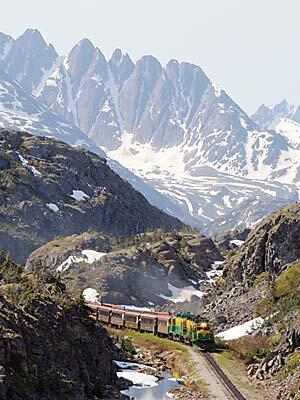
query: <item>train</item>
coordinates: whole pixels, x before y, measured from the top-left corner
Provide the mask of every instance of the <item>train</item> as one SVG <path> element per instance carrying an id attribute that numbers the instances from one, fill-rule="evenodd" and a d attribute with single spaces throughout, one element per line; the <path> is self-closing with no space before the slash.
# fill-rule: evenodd
<path id="1" fill-rule="evenodd" d="M 190 345 L 197 346 L 214 342 L 214 333 L 213 328 L 209 321 L 201 316 L 192 314 L 187 312 L 183 313 L 172 314 L 169 312 L 143 311 L 138 309 L 106 303 L 88 303 L 88 305 L 93 311 L 97 320 L 102 323 L 118 329 L 129 329 L 152 334 L 156 336 L 163 337 Z"/>

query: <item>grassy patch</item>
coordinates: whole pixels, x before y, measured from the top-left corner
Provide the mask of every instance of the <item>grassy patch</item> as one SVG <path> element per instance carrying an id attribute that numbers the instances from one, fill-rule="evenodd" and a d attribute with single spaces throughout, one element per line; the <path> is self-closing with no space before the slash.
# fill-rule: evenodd
<path id="1" fill-rule="evenodd" d="M 248 380 L 246 371 L 243 365 L 241 365 L 241 362 L 236 359 L 232 351 L 226 350 L 219 353 L 215 354 L 215 358 L 220 365 L 228 374 L 231 378 L 241 389 L 245 389 L 247 391 L 252 392 L 253 388 Z"/>
<path id="2" fill-rule="evenodd" d="M 269 281 L 269 286 L 268 295 L 257 305 L 257 314 L 263 316 L 274 314 L 274 322 L 278 322 L 291 313 L 291 312 L 299 310 L 300 306 L 300 263 L 295 263 L 282 273 L 275 279 L 275 277 Z"/>
<path id="3" fill-rule="evenodd" d="M 255 362 L 258 358 L 261 359 L 266 356 L 268 352 L 272 350 L 273 344 L 269 337 L 263 336 L 255 336 L 247 335 L 235 340 L 231 340 L 228 346 L 228 349 L 232 354 L 234 358 L 238 359 L 247 365 Z"/>
<path id="4" fill-rule="evenodd" d="M 286 361 L 285 367 L 286 371 L 286 374 L 289 375 L 293 374 L 297 368 L 298 369 L 300 366 L 300 353 L 298 352 L 294 352 L 294 353 L 290 355 Z"/>

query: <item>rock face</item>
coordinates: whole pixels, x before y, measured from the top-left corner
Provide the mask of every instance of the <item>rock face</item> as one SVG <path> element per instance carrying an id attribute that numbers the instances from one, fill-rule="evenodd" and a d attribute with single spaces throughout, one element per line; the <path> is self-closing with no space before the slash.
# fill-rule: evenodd
<path id="1" fill-rule="evenodd" d="M 222 260 L 222 257 L 212 240 L 195 233 L 165 233 L 157 231 L 150 233 L 138 235 L 123 243 L 118 243 L 114 240 L 108 240 L 97 234 L 84 234 L 51 242 L 32 253 L 27 261 L 26 270 L 35 270 L 40 264 L 53 271 L 65 271 L 66 283 L 73 294 L 80 289 L 91 288 L 95 289 L 101 297 L 102 301 L 140 306 L 148 306 L 152 304 L 163 304 L 175 297 L 169 285 L 176 288 L 178 292 L 185 287 L 189 287 L 189 291 L 197 291 L 199 281 L 208 279 L 206 272 L 210 270 L 213 262 Z M 89 261 L 84 250 L 97 251 L 94 255 L 97 259 Z"/>
<path id="2" fill-rule="evenodd" d="M 293 263 L 300 259 L 300 244 L 299 240 L 300 228 L 300 205 L 296 204 L 282 209 L 263 220 L 256 228 L 251 231 L 245 241 L 228 260 L 224 267 L 223 276 L 217 286 L 210 294 L 211 303 L 206 306 L 207 314 L 211 320 L 215 321 L 219 331 L 241 324 L 254 318 L 257 306 L 269 293 L 269 288 L 262 278 L 261 282 L 258 276 L 268 276 L 276 278 Z M 265 316 L 275 311 L 270 310 Z"/>
<path id="3" fill-rule="evenodd" d="M 102 396 L 108 386 L 116 382 L 116 376 L 112 361 L 112 355 L 111 344 L 105 330 L 101 326 L 89 321 L 86 314 L 75 309 L 64 310 L 60 307 L 51 303 L 37 302 L 35 312 L 17 309 L 6 302 L 4 298 L 0 296 L 1 313 L 0 320 L 1 331 L 0 344 L 0 396 L 2 400 L 47 400 L 56 399 L 60 396 L 67 400 L 80 399 L 90 399 L 94 396 Z"/>
<path id="4" fill-rule="evenodd" d="M 179 220 L 169 216 L 148 203 L 145 198 L 117 175 L 108 167 L 105 160 L 96 155 L 47 138 L 36 137 L 25 133 L 5 130 L 0 130 L 0 137 L 1 174 L 0 201 L 0 229 L 1 247 L 4 251 L 9 251 L 15 260 L 24 261 L 31 251 L 57 236 L 65 236 L 90 230 L 104 231 L 118 237 L 128 237 L 135 233 L 143 232 L 147 229 L 162 227 L 167 230 L 180 229 L 184 226 Z"/>
<path id="5" fill-rule="evenodd" d="M 300 204 L 295 204 L 282 209 L 262 221 L 256 228 L 252 230 L 243 246 L 241 248 L 237 255 L 230 260 L 225 269 L 224 274 L 234 281 L 242 283 L 247 286 L 251 286 L 255 278 L 263 272 L 267 272 L 277 275 L 290 264 L 300 258 L 300 243 L 299 239 L 300 233 Z"/>
<path id="6" fill-rule="evenodd" d="M 22 268 L 14 263 L 8 258 L 0 254 L 0 364 L 0 400 L 52 400 L 56 399 L 75 400 L 91 400 L 96 397 L 104 400 L 122 398 L 118 391 L 123 382 L 117 381 L 116 371 L 112 359 L 113 353 L 116 349 L 107 334 L 105 329 L 89 316 L 90 312 L 80 299 L 76 300 L 70 298 L 66 292 L 64 284 L 47 271 L 41 269 L 32 274 L 24 272 Z"/>
<path id="7" fill-rule="evenodd" d="M 32 87 L 32 93 L 43 103 L 67 122 L 74 125 L 105 150 L 112 159 L 119 162 L 176 203 L 176 207 L 171 208 L 164 205 L 164 209 L 179 217 L 185 216 L 185 221 L 201 228 L 205 225 L 208 233 L 215 233 L 216 225 L 225 230 L 240 226 L 253 226 L 261 218 L 280 207 L 298 200 L 298 191 L 294 185 L 299 185 L 299 131 L 291 126 L 288 133 L 261 128 L 221 89 L 210 80 L 199 66 L 171 59 L 164 67 L 154 56 L 144 56 L 134 64 L 128 55 L 117 49 L 109 60 L 86 38 L 77 43 L 65 58 L 58 58 L 36 30 L 28 30 L 15 41 L 3 34 L 0 44 L 6 48 L 2 53 L 3 68 L 28 88 Z M 161 197 L 155 204 L 162 208 L 163 202 Z M 293 136 L 298 143 L 292 143 Z M 6 117 L 6 123 L 12 120 Z M 143 194 L 147 196 L 147 189 Z"/>
<path id="8" fill-rule="evenodd" d="M 230 250 L 233 250 L 239 248 L 246 240 L 248 236 L 251 231 L 251 229 L 247 228 L 243 229 L 237 229 L 230 231 L 227 232 L 223 235 L 218 237 L 215 242 L 220 250 L 226 253 Z"/>
<path id="9" fill-rule="evenodd" d="M 283 400 L 297 399 L 300 394 L 299 380 L 300 378 L 300 336 L 299 325 L 298 327 L 294 327 L 288 330 L 283 337 L 281 342 L 275 350 L 271 352 L 264 358 L 260 364 L 253 364 L 248 367 L 248 375 L 256 379 L 268 381 L 272 380 L 273 386 L 276 381 L 277 391 L 277 395 L 276 399 Z"/>

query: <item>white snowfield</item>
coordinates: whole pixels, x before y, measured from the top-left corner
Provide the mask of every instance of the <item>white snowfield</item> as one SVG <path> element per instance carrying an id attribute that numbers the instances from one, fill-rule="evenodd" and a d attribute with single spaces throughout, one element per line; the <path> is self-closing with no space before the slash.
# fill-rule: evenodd
<path id="1" fill-rule="evenodd" d="M 91 264 L 98 261 L 99 260 L 104 256 L 107 254 L 103 252 L 99 252 L 92 250 L 90 250 L 86 249 L 88 250 L 83 250 L 81 253 L 83 257 L 76 256 L 72 255 L 67 258 L 62 264 L 57 267 L 56 271 L 59 272 L 64 272 L 70 268 L 74 264 L 83 262 L 86 263 Z"/>
<path id="2" fill-rule="evenodd" d="M 227 330 L 216 335 L 218 337 L 224 340 L 233 340 L 249 334 L 256 329 L 257 329 L 263 325 L 264 319 L 259 317 L 258 317 L 245 323 L 231 328 Z"/>
<path id="3" fill-rule="evenodd" d="M 99 294 L 96 290 L 92 288 L 85 288 L 87 289 L 83 290 L 82 295 L 85 301 L 88 302 L 94 302 L 94 303 L 98 302 L 99 296 Z"/>
<path id="4" fill-rule="evenodd" d="M 117 376 L 125 378 L 131 381 L 132 381 L 133 385 L 138 388 L 142 388 L 158 386 L 158 378 L 154 376 L 145 374 L 145 373 L 127 370 L 123 370 L 125 371 L 121 371 L 117 372 Z"/>
<path id="5" fill-rule="evenodd" d="M 136 141 L 132 133 L 124 132 L 121 138 L 121 146 L 115 150 L 107 150 L 108 156 L 120 163 L 150 184 L 163 195 L 167 196 L 198 220 L 206 224 L 229 213 L 228 218 L 234 218 L 229 214 L 238 208 L 249 207 L 249 212 L 244 214 L 242 223 L 252 228 L 260 219 L 250 210 L 262 201 L 273 202 L 277 199 L 282 199 L 288 202 L 298 201 L 297 174 L 299 170 L 300 149 L 291 149 L 282 152 L 275 166 L 263 163 L 268 156 L 269 142 L 276 139 L 273 134 L 266 132 L 247 132 L 248 137 L 243 144 L 245 151 L 245 160 L 257 159 L 256 167 L 249 161 L 236 172 L 236 167 L 230 168 L 229 163 L 217 159 L 211 163 L 207 161 L 201 151 L 203 143 L 196 143 L 191 146 L 187 142 L 171 147 L 158 149 L 154 149 L 151 143 L 140 143 Z M 214 132 L 216 141 L 221 132 Z"/>
<path id="6" fill-rule="evenodd" d="M 87 259 L 86 262 L 90 264 L 91 264 L 99 260 L 104 256 L 107 254 L 104 252 L 99 252 L 92 250 L 83 250 L 82 253 Z"/>
<path id="7" fill-rule="evenodd" d="M 162 298 L 175 303 L 187 301 L 191 301 L 192 296 L 196 296 L 200 298 L 206 293 L 199 290 L 196 290 L 195 287 L 191 286 L 186 286 L 182 288 L 178 288 L 168 283 L 168 289 L 171 291 L 172 295 L 170 296 L 166 296 L 162 294 L 158 295 Z"/>
<path id="8" fill-rule="evenodd" d="M 84 192 L 80 190 L 73 190 L 72 194 L 69 196 L 75 199 L 77 201 L 83 201 L 91 198 L 90 197 L 89 195 L 88 195 Z"/>

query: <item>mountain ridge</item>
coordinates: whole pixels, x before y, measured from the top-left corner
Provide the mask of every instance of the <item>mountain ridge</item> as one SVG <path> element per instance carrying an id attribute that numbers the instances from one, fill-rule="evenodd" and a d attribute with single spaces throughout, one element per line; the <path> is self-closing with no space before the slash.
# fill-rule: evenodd
<path id="1" fill-rule="evenodd" d="M 128 55 L 117 48 L 108 61 L 99 48 L 87 39 L 82 39 L 57 66 L 53 63 L 54 72 L 47 70 L 39 85 L 38 99 L 46 104 L 64 119 L 75 125 L 101 147 L 111 159 L 117 161 L 169 199 L 176 203 L 182 212 L 191 214 L 193 225 L 204 226 L 211 231 L 215 219 L 226 221 L 233 207 L 243 204 L 248 208 L 250 203 L 271 204 L 264 214 L 267 214 L 284 204 L 298 200 L 300 168 L 300 148 L 293 146 L 287 136 L 273 130 L 262 129 L 220 88 L 211 81 L 199 66 L 171 59 L 164 67 L 154 56 L 144 56 L 134 64 Z M 239 225 L 256 224 L 254 213 L 249 217 L 243 211 L 230 228 Z M 210 193 L 220 193 L 217 197 Z"/>

